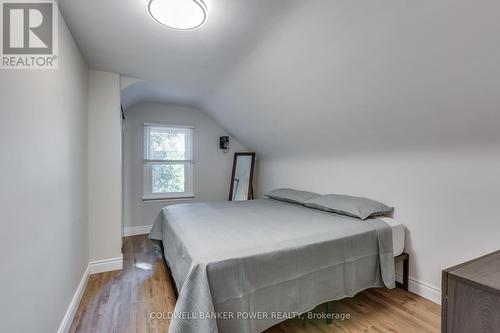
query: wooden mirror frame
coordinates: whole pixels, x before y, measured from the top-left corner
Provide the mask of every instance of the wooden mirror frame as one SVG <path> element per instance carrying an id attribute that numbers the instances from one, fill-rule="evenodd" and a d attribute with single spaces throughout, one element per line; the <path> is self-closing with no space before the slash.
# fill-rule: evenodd
<path id="1" fill-rule="evenodd" d="M 233 202 L 233 191 L 235 175 L 238 156 L 250 156 L 252 157 L 251 161 L 251 165 L 248 191 L 247 200 L 249 200 L 253 199 L 253 179 L 255 160 L 256 153 L 254 152 L 236 152 L 235 154 L 234 152 L 233 162 L 233 166 L 230 185 L 229 196 L 228 200 Z"/>

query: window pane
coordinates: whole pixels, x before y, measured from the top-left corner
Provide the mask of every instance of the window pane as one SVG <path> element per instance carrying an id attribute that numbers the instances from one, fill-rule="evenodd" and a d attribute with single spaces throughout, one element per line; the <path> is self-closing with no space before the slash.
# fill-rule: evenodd
<path id="1" fill-rule="evenodd" d="M 166 164 L 160 165 L 154 164 L 156 165 L 152 165 L 152 193 L 180 193 L 185 192 L 184 182 L 185 176 L 185 164 Z"/>
<path id="2" fill-rule="evenodd" d="M 179 131 L 164 131 L 152 129 L 150 133 L 150 150 L 151 154 L 150 158 L 156 160 L 186 160 L 186 136 L 185 132 Z"/>

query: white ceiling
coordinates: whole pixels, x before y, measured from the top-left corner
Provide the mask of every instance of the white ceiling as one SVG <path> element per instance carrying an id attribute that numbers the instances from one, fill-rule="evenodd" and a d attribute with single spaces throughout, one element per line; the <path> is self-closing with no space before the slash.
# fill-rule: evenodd
<path id="1" fill-rule="evenodd" d="M 131 104 L 142 101 L 174 102 L 199 105 L 239 139 L 241 143 L 263 155 L 321 154 L 392 150 L 424 149 L 469 145 L 488 145 L 500 142 L 500 20 L 500 2 L 496 0 L 424 0 L 420 1 L 306 0 L 211 0 L 209 21 L 202 29 L 190 33 L 169 31 L 153 22 L 145 13 L 145 1 L 93 0 L 62 0 L 62 11 L 90 66 L 146 79 L 127 88 Z"/>
<path id="2" fill-rule="evenodd" d="M 153 91 L 148 94 L 155 95 L 159 99 L 179 103 L 197 104 L 201 100 L 250 52 L 258 41 L 289 9 L 297 0 L 205 0 L 209 12 L 207 22 L 198 30 L 181 32 L 168 29 L 155 22 L 149 15 L 146 9 L 147 0 L 59 0 L 59 7 L 85 58 L 92 69 L 117 72 L 129 76 L 152 81 L 148 86 L 163 93 L 158 97 Z"/>

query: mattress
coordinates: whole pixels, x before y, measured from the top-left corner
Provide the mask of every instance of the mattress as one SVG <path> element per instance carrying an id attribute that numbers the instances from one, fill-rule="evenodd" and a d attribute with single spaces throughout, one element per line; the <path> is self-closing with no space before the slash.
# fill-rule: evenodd
<path id="1" fill-rule="evenodd" d="M 382 220 L 388 224 L 392 230 L 393 248 L 394 258 L 400 255 L 404 252 L 405 242 L 405 227 L 401 222 L 396 219 L 388 217 L 378 217 L 378 219 Z"/>

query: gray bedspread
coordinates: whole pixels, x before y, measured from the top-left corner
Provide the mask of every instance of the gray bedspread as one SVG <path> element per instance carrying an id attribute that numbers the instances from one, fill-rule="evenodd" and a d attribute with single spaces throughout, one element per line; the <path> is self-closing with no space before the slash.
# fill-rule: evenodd
<path id="1" fill-rule="evenodd" d="M 180 292 L 168 333 L 250 333 L 261 332 L 275 324 L 295 315 L 305 312 L 324 302 L 350 297 L 363 290 L 372 287 L 395 288 L 395 280 L 392 235 L 390 227 L 383 221 L 376 219 L 361 220 L 269 199 L 247 201 L 179 204 L 164 208 L 155 223 L 149 237 L 163 242 L 165 256 Z"/>

